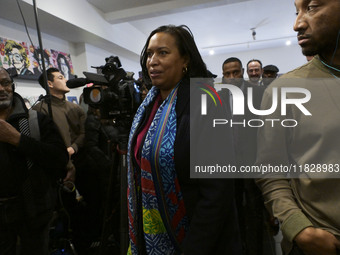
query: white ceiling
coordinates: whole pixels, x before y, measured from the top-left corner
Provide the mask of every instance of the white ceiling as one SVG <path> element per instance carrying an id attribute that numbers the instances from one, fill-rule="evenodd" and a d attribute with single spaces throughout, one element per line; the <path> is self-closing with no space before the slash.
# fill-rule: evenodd
<path id="1" fill-rule="evenodd" d="M 289 40 L 296 44 L 296 35 L 292 28 L 295 17 L 295 12 L 294 1 L 290 0 L 227 0 L 223 1 L 195 0 L 178 0 L 168 1 L 146 0 L 141 1 L 121 0 L 115 0 L 114 3 L 110 0 L 86 0 L 90 3 L 103 12 L 105 19 L 112 24 L 116 24 L 120 22 L 128 22 L 139 31 L 147 35 L 154 29 L 160 25 L 167 24 L 185 24 L 189 26 L 193 32 L 197 43 L 202 53 L 207 54 L 210 50 L 214 50 L 216 54 L 240 51 L 259 49 L 282 46 Z M 256 34 L 256 40 L 253 39 L 251 28 L 255 28 Z"/>
<path id="2" fill-rule="evenodd" d="M 292 29 L 295 16 L 294 0 L 226 0 L 220 1 L 210 0 L 171 0 L 68 0 L 70 5 L 77 3 L 82 6 L 79 10 L 75 8 L 68 10 L 69 16 L 54 13 L 54 9 L 68 7 L 55 5 L 59 2 L 65 3 L 65 0 L 39 0 L 37 4 L 39 9 L 39 2 L 43 9 L 38 12 L 42 31 L 74 43 L 82 42 L 89 43 L 106 50 L 114 52 L 118 50 L 127 57 L 138 61 L 138 56 L 149 33 L 160 25 L 171 24 L 179 25 L 184 23 L 192 30 L 198 47 L 203 55 L 209 54 L 209 50 L 214 50 L 216 54 L 224 54 L 232 52 L 252 50 L 274 47 L 284 46 L 288 39 L 296 44 L 296 34 Z M 15 0 L 1 0 L 0 18 L 6 19 L 17 23 L 22 24 Z M 92 24 L 105 24 L 95 29 L 79 25 L 84 23 L 70 17 L 86 15 L 80 11 L 85 8 L 92 8 L 96 15 L 87 15 Z M 32 0 L 20 0 L 28 25 L 33 28 L 35 27 L 32 11 Z M 256 29 L 256 40 L 253 40 L 251 27 Z M 115 32 L 115 36 L 104 36 L 110 33 L 110 29 Z M 50 9 L 47 2 L 55 7 Z M 121 35 L 116 31 L 124 31 Z"/>
<path id="3" fill-rule="evenodd" d="M 156 0 L 158 1 L 152 0 L 140 0 L 136 1 L 126 0 L 118 0 L 114 1 L 106 0 L 87 0 L 87 1 L 95 6 L 100 10 L 105 13 L 107 13 L 125 10 L 135 8 L 139 8 L 145 6 L 147 6 L 160 3 L 169 2 L 168 0 Z"/>

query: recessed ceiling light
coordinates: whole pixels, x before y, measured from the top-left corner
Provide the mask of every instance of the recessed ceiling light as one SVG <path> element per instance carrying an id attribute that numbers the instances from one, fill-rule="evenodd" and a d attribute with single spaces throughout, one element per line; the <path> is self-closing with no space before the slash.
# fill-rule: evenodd
<path id="1" fill-rule="evenodd" d="M 215 51 L 214 50 L 210 50 L 209 53 L 210 55 L 214 55 L 215 53 Z"/>
<path id="2" fill-rule="evenodd" d="M 287 40 L 286 43 L 287 46 L 290 46 L 291 45 L 291 41 L 289 40 Z"/>

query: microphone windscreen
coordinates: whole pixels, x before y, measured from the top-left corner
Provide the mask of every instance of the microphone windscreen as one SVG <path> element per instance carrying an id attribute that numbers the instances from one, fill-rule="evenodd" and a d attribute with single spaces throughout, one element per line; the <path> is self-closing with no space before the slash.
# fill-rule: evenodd
<path id="1" fill-rule="evenodd" d="M 76 78 L 68 80 L 66 84 L 68 88 L 76 88 L 81 87 L 89 83 L 91 83 L 85 78 Z"/>

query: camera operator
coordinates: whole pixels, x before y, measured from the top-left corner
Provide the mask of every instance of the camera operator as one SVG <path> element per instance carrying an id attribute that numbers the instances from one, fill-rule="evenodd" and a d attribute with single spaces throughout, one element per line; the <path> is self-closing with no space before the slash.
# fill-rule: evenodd
<path id="1" fill-rule="evenodd" d="M 85 148 L 89 165 L 88 163 L 89 168 L 96 169 L 99 176 L 99 182 L 101 183 L 100 192 L 102 199 L 106 196 L 107 189 L 110 170 L 113 164 L 113 154 L 116 149 L 118 135 L 118 131 L 114 124 L 114 120 L 106 119 L 102 119 L 100 114 L 100 110 L 89 106 L 87 118 L 85 124 Z M 103 203 L 99 206 L 104 207 L 104 200 Z"/>
<path id="2" fill-rule="evenodd" d="M 81 230 L 76 232 L 80 235 L 78 238 L 78 252 L 84 252 L 90 248 L 90 244 L 99 241 L 102 233 L 106 208 L 110 206 L 110 211 L 118 206 L 118 199 L 119 189 L 115 189 L 108 194 L 111 185 L 115 188 L 118 182 L 116 179 L 117 175 L 114 163 L 114 154 L 116 149 L 118 135 L 118 131 L 114 124 L 114 120 L 110 119 L 102 119 L 99 109 L 89 105 L 85 125 L 85 156 L 84 158 L 86 166 L 77 176 L 77 188 L 83 197 L 86 205 L 82 210 L 81 220 L 83 223 L 78 225 Z M 118 216 L 114 220 L 119 220 Z M 118 222 L 115 226 L 119 226 Z"/>
<path id="3" fill-rule="evenodd" d="M 122 149 L 127 142 L 133 116 L 141 101 L 140 86 L 133 78 L 133 73 L 128 73 L 122 68 L 118 57 L 112 56 L 105 59 L 106 64 L 95 68 L 100 72 L 96 73 L 83 72 L 86 78 L 77 78 L 69 80 L 66 84 L 70 89 L 87 85 L 82 92 L 84 102 L 88 107 L 87 118 L 85 124 L 85 145 L 81 171 L 77 175 L 77 188 L 83 197 L 85 206 L 80 209 L 81 213 L 77 219 L 77 230 L 75 243 L 78 251 L 82 254 L 93 248 L 112 252 L 119 252 L 118 242 L 123 238 L 120 229 L 121 210 L 126 206 L 121 207 L 121 200 L 123 195 L 121 191 L 121 177 L 126 175 L 120 164 L 124 160 L 122 156 L 126 150 Z M 89 86 L 90 82 L 95 85 Z"/>

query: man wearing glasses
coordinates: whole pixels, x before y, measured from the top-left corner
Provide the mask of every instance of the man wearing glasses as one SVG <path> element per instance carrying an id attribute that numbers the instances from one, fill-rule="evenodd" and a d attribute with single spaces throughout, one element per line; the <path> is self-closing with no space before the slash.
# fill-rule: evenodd
<path id="1" fill-rule="evenodd" d="M 0 175 L 0 254 L 16 254 L 17 240 L 20 236 L 21 254 L 48 255 L 48 232 L 56 198 L 56 182 L 59 174 L 59 170 L 64 168 L 68 160 L 67 150 L 55 124 L 45 115 L 34 112 L 29 113 L 21 96 L 14 92 L 13 81 L 6 69 L 0 68 Z"/>

